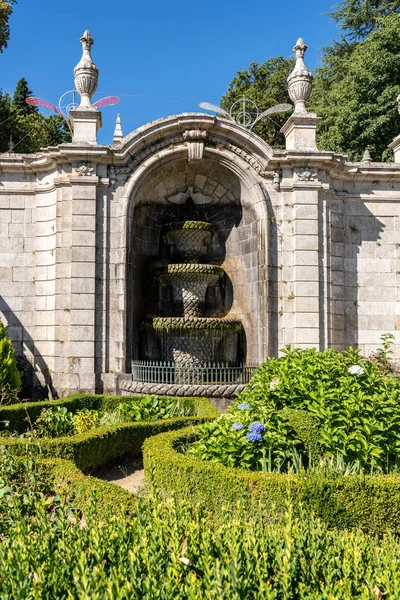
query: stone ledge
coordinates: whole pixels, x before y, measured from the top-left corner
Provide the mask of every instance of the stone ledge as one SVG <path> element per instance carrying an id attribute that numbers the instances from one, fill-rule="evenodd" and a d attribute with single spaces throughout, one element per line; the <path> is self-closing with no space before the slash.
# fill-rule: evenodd
<path id="1" fill-rule="evenodd" d="M 132 375 L 128 374 L 121 374 L 117 376 L 117 394 L 126 395 L 144 394 L 166 396 L 189 397 L 203 397 L 219 399 L 232 399 L 246 388 L 246 384 L 228 384 L 224 385 L 212 384 L 209 385 L 205 384 L 201 385 L 197 384 L 169 384 L 161 383 L 141 382 L 132 380 Z"/>

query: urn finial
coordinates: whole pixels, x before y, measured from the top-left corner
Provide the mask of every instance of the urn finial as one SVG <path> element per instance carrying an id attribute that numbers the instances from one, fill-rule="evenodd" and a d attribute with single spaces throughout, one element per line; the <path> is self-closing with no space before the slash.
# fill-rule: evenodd
<path id="1" fill-rule="evenodd" d="M 82 55 L 81 59 L 74 69 L 75 85 L 76 88 L 81 97 L 80 108 L 95 110 L 92 106 L 91 99 L 97 88 L 98 82 L 98 69 L 92 59 L 91 54 L 91 47 L 94 42 L 93 38 L 90 36 L 90 32 L 86 30 L 80 40 L 82 47 Z"/>
<path id="2" fill-rule="evenodd" d="M 291 99 L 295 105 L 295 109 L 294 113 L 307 114 L 306 103 L 311 93 L 312 85 L 312 74 L 307 68 L 304 63 L 304 55 L 307 47 L 302 38 L 299 38 L 293 49 L 296 55 L 296 63 L 294 68 L 288 79 L 288 91 Z"/>

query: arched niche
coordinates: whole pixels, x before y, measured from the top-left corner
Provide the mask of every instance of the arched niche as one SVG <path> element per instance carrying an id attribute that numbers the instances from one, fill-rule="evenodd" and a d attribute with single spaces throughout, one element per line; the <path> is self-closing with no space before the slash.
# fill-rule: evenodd
<path id="1" fill-rule="evenodd" d="M 140 324 L 145 317 L 156 314 L 159 309 L 159 298 L 158 287 L 153 277 L 153 270 L 163 258 L 162 238 L 161 231 L 165 223 L 179 219 L 189 197 L 194 204 L 198 218 L 203 218 L 214 225 L 215 231 L 209 261 L 221 265 L 226 272 L 228 284 L 221 308 L 223 316 L 239 319 L 243 322 L 245 341 L 245 350 L 242 358 L 249 364 L 265 360 L 268 346 L 268 324 L 269 320 L 267 267 L 268 261 L 267 227 L 268 217 L 268 199 L 259 177 L 246 161 L 226 150 L 222 151 L 205 147 L 203 160 L 188 162 L 186 148 L 182 146 L 170 149 L 148 159 L 129 180 L 121 197 L 121 217 L 124 221 L 125 251 L 125 266 L 122 287 L 123 302 L 125 309 L 125 322 L 126 370 L 130 371 L 130 360 L 141 358 L 140 341 Z"/>

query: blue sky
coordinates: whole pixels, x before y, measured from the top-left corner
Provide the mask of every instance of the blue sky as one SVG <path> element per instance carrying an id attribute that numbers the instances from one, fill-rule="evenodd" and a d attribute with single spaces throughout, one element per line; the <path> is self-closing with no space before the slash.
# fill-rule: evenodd
<path id="1" fill-rule="evenodd" d="M 111 143 L 116 114 L 120 112 L 124 136 L 146 122 L 171 114 L 198 110 L 198 98 L 217 103 L 237 71 L 245 68 L 253 61 L 262 62 L 272 56 L 289 56 L 298 37 L 302 36 L 309 47 L 306 56 L 306 64 L 311 70 L 317 66 L 322 46 L 339 37 L 337 27 L 325 14 L 336 0 L 313 0 L 277 2 L 254 0 L 250 3 L 237 0 L 201 3 L 179 0 L 137 2 L 129 0 L 88 0 L 81 2 L 38 0 L 19 0 L 11 20 L 11 36 L 8 48 L 0 55 L 1 89 L 12 93 L 19 78 L 25 76 L 34 94 L 55 104 L 62 93 L 73 88 L 73 69 L 81 55 L 79 39 L 85 29 L 89 29 L 95 41 L 92 54 L 100 72 L 98 92 L 94 99 L 113 94 L 121 97 L 119 106 L 103 108 L 103 127 L 99 134 L 99 143 Z"/>

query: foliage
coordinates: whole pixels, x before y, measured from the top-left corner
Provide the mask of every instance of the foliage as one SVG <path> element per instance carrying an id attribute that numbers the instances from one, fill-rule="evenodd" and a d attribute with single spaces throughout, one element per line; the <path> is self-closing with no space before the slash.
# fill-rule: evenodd
<path id="1" fill-rule="evenodd" d="M 46 408 L 42 408 L 41 414 L 39 418 L 37 418 L 28 434 L 37 437 L 47 437 L 54 438 L 70 434 L 74 431 L 75 427 L 74 415 L 65 407 L 60 407 L 56 407 Z"/>
<path id="2" fill-rule="evenodd" d="M 391 361 L 394 353 L 392 349 L 393 343 L 394 345 L 395 336 L 389 333 L 381 334 L 380 340 L 381 339 L 382 346 L 376 350 L 374 354 L 370 358 L 376 361 L 384 373 L 388 374 L 393 372 L 393 366 Z"/>
<path id="3" fill-rule="evenodd" d="M 186 455 L 183 450 L 197 438 L 200 430 L 196 427 L 164 433 L 146 440 L 143 446 L 143 454 L 146 477 L 152 488 L 160 491 L 166 497 L 174 495 L 194 505 L 203 505 L 218 520 L 225 506 L 232 516 L 237 515 L 238 503 L 242 505 L 247 514 L 246 518 L 249 522 L 261 507 L 266 519 L 280 519 L 289 496 L 297 514 L 301 505 L 307 506 L 308 511 L 318 516 L 330 527 L 353 529 L 358 528 L 381 535 L 388 530 L 400 534 L 400 474 L 380 475 L 354 474 L 353 466 L 346 465 L 336 457 L 326 460 L 324 464 L 304 472 L 300 469 L 298 474 L 280 474 L 273 472 L 256 472 L 238 468 L 232 468 Z"/>
<path id="4" fill-rule="evenodd" d="M 284 463 L 293 462 L 298 453 L 303 454 L 303 465 L 308 462 L 307 449 L 294 428 L 282 416 L 281 409 L 286 408 L 306 411 L 318 422 L 318 438 L 321 454 L 330 457 L 340 454 L 344 457 L 346 464 L 357 462 L 363 470 L 372 471 L 377 469 L 386 472 L 400 468 L 400 438 L 399 434 L 400 414 L 400 382 L 397 378 L 385 376 L 376 362 L 367 360 L 357 351 L 350 348 L 346 353 L 329 350 L 318 352 L 314 349 L 300 350 L 287 347 L 279 359 L 271 358 L 258 369 L 247 387 L 225 416 L 200 428 L 200 439 L 189 449 L 189 454 L 229 466 L 235 466 L 255 470 L 281 470 Z"/>
<path id="5" fill-rule="evenodd" d="M 41 454 L 45 457 L 61 457 L 70 459 L 81 469 L 94 468 L 125 454 L 136 456 L 140 454 L 142 445 L 146 438 L 164 431 L 181 428 L 191 424 L 197 424 L 216 417 L 219 412 L 204 398 L 181 398 L 180 403 L 186 412 L 194 416 L 180 416 L 149 421 L 129 422 L 97 427 L 75 435 L 69 435 L 74 427 L 74 412 L 87 408 L 108 411 L 112 408 L 116 409 L 122 400 L 126 401 L 127 397 L 111 397 L 87 394 L 78 394 L 61 400 L 44 403 L 27 403 L 0 410 L 0 421 L 9 421 L 9 430 L 25 431 L 27 421 L 33 421 L 50 411 L 51 414 L 55 412 L 59 415 L 68 409 L 66 419 L 68 423 L 72 422 L 72 428 L 59 437 L 41 437 L 30 440 L 25 437 L 21 439 L 16 437 L 2 438 L 2 445 L 14 455 L 23 455 L 27 450 L 39 445 Z M 33 437 L 29 431 L 26 436 Z M 52 420 L 51 426 L 55 428 Z M 160 402 L 166 400 L 161 398 Z"/>
<path id="6" fill-rule="evenodd" d="M 255 103 L 261 111 L 280 103 L 291 103 L 288 93 L 287 84 L 287 79 L 295 64 L 293 59 L 286 59 L 282 57 L 277 57 L 269 59 L 260 65 L 255 62 L 251 63 L 247 70 L 239 71 L 231 82 L 227 91 L 221 99 L 221 106 L 229 112 L 233 104 L 241 100 L 244 96 Z M 288 113 L 274 114 L 271 118 L 260 120 L 252 130 L 272 146 L 279 147 L 284 147 L 284 137 L 279 131 L 288 117 Z"/>
<path id="7" fill-rule="evenodd" d="M 0 92 L 0 121 L 3 125 L 0 129 L 0 152 L 8 152 L 10 139 L 16 152 L 23 153 L 39 152 L 41 148 L 71 142 L 71 135 L 65 120 L 58 115 L 43 116 L 38 111 L 36 107 L 26 104 L 25 99 L 33 94 L 25 78 L 21 78 L 18 82 L 12 99 L 7 93 Z"/>
<path id="8" fill-rule="evenodd" d="M 120 403 L 128 400 L 126 396 L 111 396 L 87 393 L 89 394 L 74 394 L 58 400 L 31 402 L 25 402 L 5 407 L 0 407 L 0 425 L 8 423 L 7 428 L 11 431 L 15 431 L 19 433 L 25 432 L 27 428 L 27 423 L 33 422 L 41 416 L 42 408 L 65 407 L 73 413 L 83 409 L 98 410 L 104 413 L 108 412 L 112 412 L 118 409 Z M 216 408 L 213 407 L 207 399 L 190 397 L 184 398 L 179 398 L 175 397 L 175 400 L 186 404 L 191 413 L 200 418 L 216 418 L 219 414 Z M 170 399 L 158 395 L 158 398 L 170 401 Z"/>
<path id="9" fill-rule="evenodd" d="M 396 99 L 400 92 L 399 80 L 400 76 L 400 43 L 398 32 L 400 25 L 400 15 L 395 14 L 380 21 L 379 26 L 366 40 L 345 48 L 337 48 L 332 52 L 325 49 L 321 68 L 317 70 L 310 101 L 310 109 L 316 112 L 322 119 L 318 131 L 318 144 L 321 149 L 346 153 L 351 160 L 360 160 L 365 149 L 369 148 L 373 161 L 392 160 L 392 152 L 386 147 L 393 139 L 398 128 L 398 116 Z"/>
<path id="10" fill-rule="evenodd" d="M 4 326 L 0 320 L 0 404 L 8 404 L 17 401 L 17 393 L 21 383 L 20 375 L 18 371 L 13 347 L 11 342 L 6 333 Z"/>
<path id="11" fill-rule="evenodd" d="M 27 80 L 23 77 L 17 82 L 12 101 L 12 106 L 15 111 L 19 111 L 24 110 L 25 114 L 37 113 L 38 111 L 37 107 L 32 106 L 26 104 L 26 99 L 34 94 L 32 92 L 29 88 Z"/>
<path id="12" fill-rule="evenodd" d="M 334 7 L 334 10 L 328 13 L 340 26 L 345 33 L 345 38 L 350 41 L 357 40 L 363 40 L 375 30 L 379 25 L 381 18 L 399 12 L 400 8 L 400 4 L 399 0 L 342 0 L 339 4 Z"/>
<path id="13" fill-rule="evenodd" d="M 75 508 L 75 500 L 54 494 L 50 480 L 41 481 L 42 468 L 33 459 L 18 461 L 4 453 L 0 456 L 1 472 L 0 490 L 8 489 L 0 498 L 1 543 L 0 548 L 0 597 L 24 598 L 28 589 L 30 598 L 152 598 L 168 599 L 223 598 L 228 599 L 289 598 L 338 599 L 378 597 L 377 592 L 396 599 L 400 592 L 400 549 L 396 538 L 390 534 L 379 539 L 357 532 L 332 530 L 300 506 L 296 511 L 287 498 L 279 522 L 266 515 L 263 508 L 257 507 L 250 515 L 245 505 L 238 503 L 235 514 L 221 506 L 218 520 L 210 522 L 210 513 L 201 506 L 191 506 L 177 497 L 163 502 L 158 495 L 134 499 L 127 516 L 120 512 L 118 500 L 129 497 L 127 491 L 115 489 L 116 505 L 101 506 L 98 498 L 94 497 L 83 514 Z M 97 482 L 98 489 L 116 487 L 104 482 Z M 92 479 L 71 473 L 82 481 Z"/>
<path id="14" fill-rule="evenodd" d="M 8 41 L 10 36 L 9 19 L 12 13 L 13 8 L 13 4 L 15 4 L 17 0 L 0 0 L 0 53 L 8 46 Z"/>
<path id="15" fill-rule="evenodd" d="M 73 419 L 74 423 L 74 431 L 78 434 L 88 431 L 98 426 L 100 421 L 99 411 L 87 409 L 84 409 L 79 411 L 75 414 Z"/>
<path id="16" fill-rule="evenodd" d="M 183 416 L 189 416 L 191 414 L 191 407 L 181 400 L 173 398 L 168 400 L 155 396 L 147 396 L 143 397 L 137 397 L 120 404 L 118 408 L 121 413 L 125 417 L 125 421 L 145 421 L 163 419 L 168 419 Z"/>

